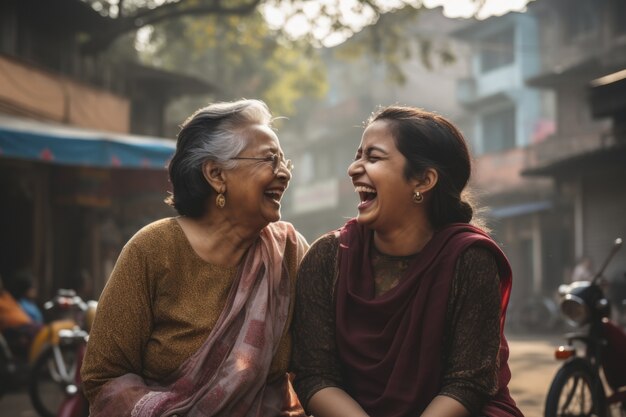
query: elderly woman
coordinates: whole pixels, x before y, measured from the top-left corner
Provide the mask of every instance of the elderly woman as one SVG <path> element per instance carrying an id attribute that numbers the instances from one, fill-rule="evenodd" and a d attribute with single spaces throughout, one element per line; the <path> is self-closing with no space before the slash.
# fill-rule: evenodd
<path id="1" fill-rule="evenodd" d="M 92 416 L 259 416 L 300 415 L 301 409 L 291 392 L 287 371 L 291 345 L 289 329 L 293 306 L 296 269 L 308 246 L 290 223 L 280 222 L 280 202 L 291 178 L 291 162 L 285 159 L 276 135 L 270 126 L 272 118 L 265 104 L 254 99 L 214 104 L 199 110 L 183 124 L 169 169 L 173 193 L 167 200 L 181 216 L 157 221 L 141 229 L 124 247 L 100 299 L 81 373 Z"/>
<path id="2" fill-rule="evenodd" d="M 452 124 L 436 114 L 409 107 L 388 107 L 371 116 L 348 173 L 359 197 L 357 218 L 349 221 L 341 229 L 319 238 L 304 258 L 299 271 L 294 331 L 293 369 L 296 376 L 294 386 L 303 405 L 316 417 L 464 417 L 469 416 L 522 417 L 507 389 L 510 373 L 507 363 L 508 349 L 502 333 L 505 313 L 511 287 L 511 270 L 503 253 L 484 231 L 470 224 L 474 211 L 462 194 L 470 176 L 470 157 L 464 138 Z"/>

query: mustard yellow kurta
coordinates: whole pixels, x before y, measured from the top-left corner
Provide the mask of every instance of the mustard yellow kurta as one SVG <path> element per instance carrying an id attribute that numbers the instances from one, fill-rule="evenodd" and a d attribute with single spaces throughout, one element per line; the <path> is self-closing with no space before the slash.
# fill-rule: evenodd
<path id="1" fill-rule="evenodd" d="M 143 228 L 125 245 L 100 299 L 81 373 L 87 398 L 92 403 L 102 385 L 111 379 L 127 373 L 134 373 L 150 380 L 161 381 L 201 347 L 215 324 L 223 308 L 237 268 L 210 264 L 199 257 L 193 250 L 175 218 L 168 218 L 157 221 Z M 277 353 L 272 362 L 268 381 L 287 372 L 291 346 L 289 326 L 294 305 L 291 301 L 289 318 Z M 291 278 L 292 300 L 295 288 L 296 268 L 308 246 L 300 234 L 298 240 L 287 244 L 285 259 Z"/>

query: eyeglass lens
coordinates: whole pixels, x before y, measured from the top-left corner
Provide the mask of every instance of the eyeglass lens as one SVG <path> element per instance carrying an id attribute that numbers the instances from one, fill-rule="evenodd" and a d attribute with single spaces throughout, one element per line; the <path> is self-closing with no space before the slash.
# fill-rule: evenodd
<path id="1" fill-rule="evenodd" d="M 293 164 L 291 160 L 287 159 L 284 158 L 277 155 L 273 155 L 272 160 L 274 173 L 276 173 L 279 171 L 281 162 L 282 163 L 284 163 L 286 168 L 289 172 L 291 172 L 293 168 Z"/>

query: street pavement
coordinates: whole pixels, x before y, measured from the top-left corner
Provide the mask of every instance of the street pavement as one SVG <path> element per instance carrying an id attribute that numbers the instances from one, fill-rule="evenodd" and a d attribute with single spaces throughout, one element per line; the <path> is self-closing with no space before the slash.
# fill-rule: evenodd
<path id="1" fill-rule="evenodd" d="M 513 397 L 526 417 L 542 417 L 545 399 L 550 383 L 560 364 L 554 358 L 554 348 L 563 342 L 559 335 L 507 335 L 510 347 L 510 356 L 509 363 L 512 374 L 512 379 L 509 386 Z M 36 413 L 32 408 L 25 390 L 18 390 L 9 393 L 0 399 L 0 417 L 37 417 Z"/>
<path id="2" fill-rule="evenodd" d="M 525 417 L 543 417 L 544 405 L 550 384 L 561 363 L 554 358 L 554 351 L 557 346 L 564 343 L 564 339 L 557 335 L 530 336 L 526 335 L 507 335 L 510 349 L 509 365 L 511 369 L 512 377 L 509 387 L 512 396 Z"/>

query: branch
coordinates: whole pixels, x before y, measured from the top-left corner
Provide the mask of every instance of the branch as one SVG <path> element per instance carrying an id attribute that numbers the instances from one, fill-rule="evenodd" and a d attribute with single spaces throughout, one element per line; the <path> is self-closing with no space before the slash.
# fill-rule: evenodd
<path id="1" fill-rule="evenodd" d="M 184 0 L 173 3 L 168 3 L 153 9 L 143 9 L 130 16 L 123 16 L 110 22 L 108 30 L 91 33 L 91 39 L 84 44 L 81 49 L 85 53 L 95 53 L 101 51 L 110 45 L 116 38 L 125 33 L 138 29 L 147 25 L 155 24 L 164 20 L 176 18 L 188 15 L 207 15 L 211 14 L 220 15 L 237 15 L 241 16 L 251 14 L 258 6 L 262 0 L 251 0 L 247 3 L 241 5 L 229 7 L 222 5 L 220 0 L 214 0 L 212 4 L 208 5 L 201 5 L 190 7 L 184 7 Z"/>

